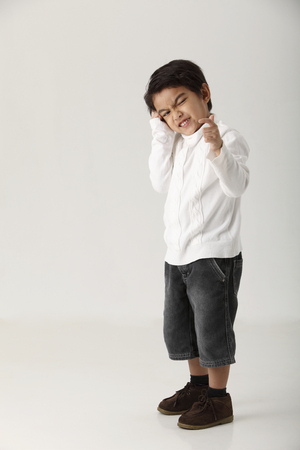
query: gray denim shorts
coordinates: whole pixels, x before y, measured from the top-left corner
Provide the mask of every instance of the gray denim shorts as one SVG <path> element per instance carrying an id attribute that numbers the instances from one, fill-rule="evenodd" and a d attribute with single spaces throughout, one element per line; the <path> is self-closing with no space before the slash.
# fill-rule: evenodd
<path id="1" fill-rule="evenodd" d="M 235 337 L 233 326 L 237 309 L 237 297 L 242 271 L 243 260 L 241 253 L 233 258 L 213 258 L 201 259 L 187 265 L 176 266 L 165 263 L 165 295 L 164 318 L 164 338 L 170 358 L 174 360 L 186 360 L 199 357 L 201 367 L 213 368 L 235 363 Z"/>

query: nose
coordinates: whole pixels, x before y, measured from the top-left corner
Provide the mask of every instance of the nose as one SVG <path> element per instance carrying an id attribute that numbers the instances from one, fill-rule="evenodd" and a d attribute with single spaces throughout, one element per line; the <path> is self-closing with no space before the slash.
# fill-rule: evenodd
<path id="1" fill-rule="evenodd" d="M 174 118 L 175 120 L 179 120 L 182 116 L 182 113 L 180 111 L 176 110 L 174 112 Z"/>

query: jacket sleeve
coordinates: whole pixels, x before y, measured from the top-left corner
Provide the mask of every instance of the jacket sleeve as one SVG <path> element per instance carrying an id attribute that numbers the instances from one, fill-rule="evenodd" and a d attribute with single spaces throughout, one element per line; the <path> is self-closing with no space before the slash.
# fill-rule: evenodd
<path id="1" fill-rule="evenodd" d="M 220 155 L 216 157 L 213 151 L 208 152 L 207 157 L 211 162 L 211 164 L 216 174 L 220 181 L 220 185 L 224 193 L 229 197 L 237 198 L 241 196 L 247 188 L 249 181 L 249 170 L 246 164 L 249 153 L 249 148 L 244 138 L 235 130 L 229 130 L 222 136 L 223 144 Z"/>
<path id="2" fill-rule="evenodd" d="M 175 133 L 163 122 L 158 118 L 150 119 L 150 124 L 151 126 L 153 139 L 152 140 L 152 150 L 149 158 L 150 178 L 154 189 L 158 192 L 162 193 L 168 191 L 172 175 L 173 167 L 173 156 L 172 151 L 175 137 Z"/>

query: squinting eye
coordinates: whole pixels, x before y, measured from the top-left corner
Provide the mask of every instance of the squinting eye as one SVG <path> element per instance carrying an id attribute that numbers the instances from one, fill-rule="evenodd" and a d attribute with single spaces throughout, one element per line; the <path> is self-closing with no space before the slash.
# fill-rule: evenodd
<path id="1" fill-rule="evenodd" d="M 163 114 L 163 117 L 166 117 L 169 113 L 170 112 L 165 112 L 167 113 Z"/>

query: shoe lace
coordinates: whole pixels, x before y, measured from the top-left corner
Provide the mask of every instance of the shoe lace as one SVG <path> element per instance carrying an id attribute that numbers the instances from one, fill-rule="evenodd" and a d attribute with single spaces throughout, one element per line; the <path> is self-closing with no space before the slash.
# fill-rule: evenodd
<path id="1" fill-rule="evenodd" d="M 200 395 L 198 399 L 198 402 L 194 404 L 194 408 L 197 409 L 198 412 L 203 412 L 209 406 L 211 406 L 215 420 L 217 420 L 217 416 L 215 410 L 214 404 L 211 400 L 207 395 L 207 391 L 203 390 Z"/>
<path id="2" fill-rule="evenodd" d="M 202 405 L 203 406 L 204 406 L 208 398 L 207 395 L 207 390 L 203 389 L 200 394 L 198 398 L 198 403 Z"/>
<path id="3" fill-rule="evenodd" d="M 189 395 L 189 392 L 191 388 L 191 384 L 192 383 L 188 382 L 185 387 L 178 391 L 176 391 L 177 397 L 176 395 L 175 401 L 173 405 L 174 407 L 176 406 L 178 401 L 182 396 L 186 394 Z"/>

